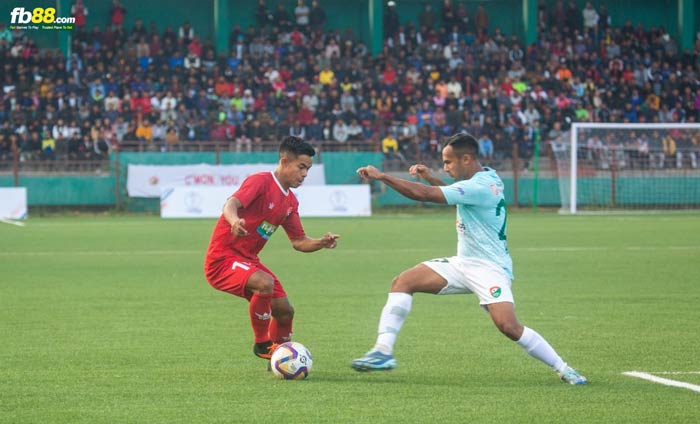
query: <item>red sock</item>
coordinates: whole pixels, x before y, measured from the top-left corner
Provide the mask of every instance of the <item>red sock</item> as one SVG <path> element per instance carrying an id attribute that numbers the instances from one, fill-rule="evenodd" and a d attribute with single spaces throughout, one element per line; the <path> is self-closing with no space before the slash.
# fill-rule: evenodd
<path id="1" fill-rule="evenodd" d="M 279 344 L 291 341 L 292 331 L 292 321 L 291 319 L 285 323 L 282 323 L 272 317 L 269 328 L 269 334 L 272 341 Z"/>
<path id="2" fill-rule="evenodd" d="M 270 340 L 269 331 L 271 316 L 271 307 L 272 293 L 257 293 L 251 297 L 249 305 L 249 313 L 254 336 L 254 343 L 260 343 Z"/>

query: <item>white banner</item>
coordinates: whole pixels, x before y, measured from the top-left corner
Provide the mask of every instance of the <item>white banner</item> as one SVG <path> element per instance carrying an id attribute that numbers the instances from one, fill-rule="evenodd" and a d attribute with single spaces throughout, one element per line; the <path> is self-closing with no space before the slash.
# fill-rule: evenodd
<path id="1" fill-rule="evenodd" d="M 336 217 L 359 216 L 371 216 L 371 201 L 369 185 L 326 185 L 324 186 L 304 186 L 293 190 L 299 201 L 299 212 L 301 217 Z M 218 218 L 221 214 L 224 203 L 239 187 L 179 186 L 181 187 L 163 188 L 161 196 L 161 218 Z"/>
<path id="2" fill-rule="evenodd" d="M 27 191 L 25 187 L 0 187 L 0 219 L 27 219 Z"/>
<path id="3" fill-rule="evenodd" d="M 314 186 L 302 186 L 294 191 L 299 203 L 299 212 L 301 217 L 333 217 L 356 216 L 371 216 L 371 203 L 370 186 L 366 184 L 360 185 L 336 185 Z"/>
<path id="4" fill-rule="evenodd" d="M 225 186 L 229 188 L 240 185 L 248 175 L 259 172 L 272 171 L 276 168 L 276 164 L 215 165 L 204 164 L 194 165 L 144 165 L 128 164 L 127 190 L 129 197 L 160 197 L 162 187 L 192 186 Z M 323 164 L 314 164 L 305 180 L 304 185 L 325 185 L 325 174 Z"/>

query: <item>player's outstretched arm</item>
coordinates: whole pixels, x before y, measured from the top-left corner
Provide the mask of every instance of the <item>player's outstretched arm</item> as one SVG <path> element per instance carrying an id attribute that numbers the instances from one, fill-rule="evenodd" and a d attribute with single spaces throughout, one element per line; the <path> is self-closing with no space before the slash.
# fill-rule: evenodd
<path id="1" fill-rule="evenodd" d="M 409 169 L 409 173 L 413 176 L 417 176 L 421 179 L 426 181 L 433 186 L 444 186 L 447 184 L 439 178 L 435 177 L 432 173 L 430 168 L 422 164 L 413 164 Z"/>
<path id="2" fill-rule="evenodd" d="M 340 238 L 340 235 L 328 232 L 322 237 L 317 239 L 306 237 L 299 238 L 291 240 L 292 245 L 295 250 L 307 253 L 313 252 L 325 248 L 332 249 L 337 246 L 337 239 Z"/>
<path id="3" fill-rule="evenodd" d="M 392 176 L 384 173 L 372 166 L 368 165 L 357 170 L 357 172 L 363 179 L 368 180 L 372 179 L 381 181 L 404 196 L 413 200 L 420 201 L 424 201 L 438 203 L 447 203 L 442 190 L 435 186 L 428 186 L 421 183 L 413 182 Z"/>

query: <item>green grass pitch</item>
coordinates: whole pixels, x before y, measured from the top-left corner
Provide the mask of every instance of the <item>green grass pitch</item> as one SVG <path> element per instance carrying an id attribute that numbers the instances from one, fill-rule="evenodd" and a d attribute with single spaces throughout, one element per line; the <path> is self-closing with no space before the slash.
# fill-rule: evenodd
<path id="1" fill-rule="evenodd" d="M 699 385 L 700 363 L 700 214 L 589 216 L 511 213 L 508 222 L 508 239 L 515 266 L 514 292 L 520 321 L 541 333 L 569 363 L 589 378 L 590 385 L 576 388 L 559 382 L 555 374 L 496 331 L 474 296 L 417 296 L 396 347 L 397 369 L 389 373 L 360 374 L 349 369 L 350 360 L 363 354 L 374 342 L 378 319 L 392 277 L 417 262 L 455 253 L 454 211 L 440 208 L 356 219 L 305 219 L 306 233 L 315 237 L 328 230 L 342 234 L 338 249 L 306 254 L 294 252 L 281 229 L 263 251 L 262 260 L 280 277 L 296 309 L 295 338 L 314 354 L 314 367 L 307 381 L 276 381 L 251 353 L 252 339 L 245 301 L 211 289 L 203 278 L 203 257 L 215 220 L 162 220 L 156 217 L 100 216 L 31 218 L 24 228 L 0 224 L 0 422 L 5 423 L 508 423 L 624 423 L 697 422 L 700 416 L 700 393 L 624 376 L 623 371 L 682 372 L 660 376 Z"/>

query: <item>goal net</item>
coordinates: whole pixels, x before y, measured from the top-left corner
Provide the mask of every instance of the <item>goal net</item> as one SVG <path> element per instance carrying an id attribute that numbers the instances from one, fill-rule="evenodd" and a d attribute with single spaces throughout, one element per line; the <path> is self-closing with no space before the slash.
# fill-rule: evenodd
<path id="1" fill-rule="evenodd" d="M 551 146 L 555 162 L 563 213 L 575 213 L 583 211 L 643 210 L 671 210 L 700 208 L 700 171 L 698 164 L 700 157 L 700 124 L 628 124 L 606 123 L 573 123 L 571 130 L 552 142 Z"/>

